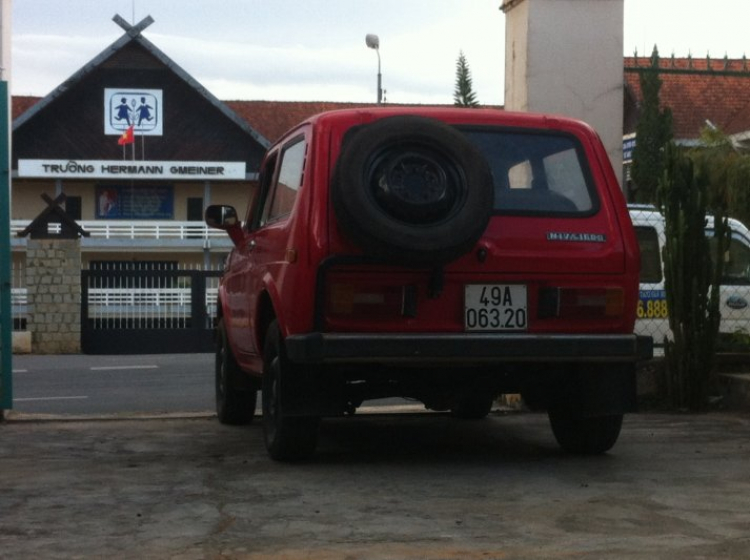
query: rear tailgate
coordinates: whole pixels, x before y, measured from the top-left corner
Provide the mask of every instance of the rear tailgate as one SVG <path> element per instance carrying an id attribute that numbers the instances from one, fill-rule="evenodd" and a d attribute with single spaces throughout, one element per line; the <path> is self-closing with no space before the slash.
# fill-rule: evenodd
<path id="1" fill-rule="evenodd" d="M 608 191 L 619 188 L 612 176 L 599 166 L 599 151 L 593 134 L 571 130 L 526 129 L 518 127 L 474 125 L 458 127 L 478 146 L 490 163 L 495 189 L 495 211 L 486 230 L 474 249 L 454 262 L 433 270 L 408 270 L 350 263 L 331 264 L 326 281 L 325 329 L 333 331 L 406 332 L 434 332 L 631 333 L 637 294 L 637 268 L 633 250 L 623 238 L 622 225 L 614 205 L 623 201 Z"/>

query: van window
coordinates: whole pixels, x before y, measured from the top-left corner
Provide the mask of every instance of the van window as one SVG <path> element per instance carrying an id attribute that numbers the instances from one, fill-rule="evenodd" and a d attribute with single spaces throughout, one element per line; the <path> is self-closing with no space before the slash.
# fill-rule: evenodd
<path id="1" fill-rule="evenodd" d="M 495 190 L 495 210 L 510 214 L 545 214 L 587 215 L 594 211 L 598 204 L 582 149 L 575 138 L 569 135 L 538 132 L 531 133 L 501 129 L 470 129 L 462 130 L 486 157 L 492 172 Z"/>
<path id="2" fill-rule="evenodd" d="M 640 283 L 658 283 L 662 281 L 662 274 L 661 261 L 657 231 L 654 227 L 640 226 L 636 226 L 635 229 L 640 251 L 641 260 Z"/>
<path id="3" fill-rule="evenodd" d="M 724 270 L 722 280 L 722 284 L 731 285 L 746 285 L 750 284 L 750 247 L 738 237 L 733 236 L 730 242 L 729 248 L 724 257 Z M 712 254 L 715 254 L 716 246 L 716 241 L 711 230 L 709 240 L 711 247 Z"/>

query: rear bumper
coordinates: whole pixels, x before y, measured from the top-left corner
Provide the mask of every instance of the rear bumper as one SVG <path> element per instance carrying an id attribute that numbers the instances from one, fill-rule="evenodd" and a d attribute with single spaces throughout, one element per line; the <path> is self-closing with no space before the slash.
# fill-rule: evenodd
<path id="1" fill-rule="evenodd" d="M 633 362 L 650 359 L 653 355 L 653 342 L 651 337 L 633 335 L 551 335 L 467 333 L 447 334 L 418 333 L 412 334 L 342 333 L 315 333 L 292 335 L 286 338 L 287 355 L 292 362 L 312 364 L 361 363 L 423 364 L 484 364 L 518 362 Z"/>

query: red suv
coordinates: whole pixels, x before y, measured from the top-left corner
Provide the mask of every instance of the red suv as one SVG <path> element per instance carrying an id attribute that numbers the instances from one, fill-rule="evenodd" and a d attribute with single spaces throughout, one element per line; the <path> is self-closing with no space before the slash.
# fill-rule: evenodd
<path id="1" fill-rule="evenodd" d="M 417 399 L 431 410 L 448 411 L 461 418 L 486 417 L 499 393 L 520 393 L 530 408 L 547 410 L 555 437 L 565 450 L 582 453 L 603 453 L 612 447 L 619 436 L 623 415 L 635 405 L 635 362 L 651 356 L 651 339 L 633 335 L 638 290 L 639 250 L 626 205 L 602 144 L 593 130 L 583 123 L 558 117 L 478 109 L 391 107 L 335 111 L 314 116 L 290 131 L 268 151 L 261 166 L 259 190 L 242 220 L 230 205 L 206 208 L 207 224 L 226 230 L 236 246 L 227 260 L 219 294 L 216 365 L 216 398 L 219 421 L 230 424 L 248 423 L 253 417 L 258 389 L 262 391 L 263 427 L 267 449 L 273 459 L 300 459 L 315 452 L 320 417 L 353 413 L 365 400 L 397 396 Z"/>

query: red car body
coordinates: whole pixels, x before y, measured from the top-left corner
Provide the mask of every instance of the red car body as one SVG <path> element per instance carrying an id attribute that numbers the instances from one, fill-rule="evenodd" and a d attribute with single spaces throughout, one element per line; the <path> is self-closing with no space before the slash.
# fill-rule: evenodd
<path id="1" fill-rule="evenodd" d="M 317 115 L 287 133 L 268 152 L 262 164 L 260 190 L 241 221 L 232 208 L 213 207 L 207 211 L 207 222 L 227 230 L 236 245 L 227 262 L 219 294 L 223 335 L 237 371 L 259 380 L 270 365 L 264 353 L 272 323 L 279 340 L 274 353 L 285 356 L 303 388 L 280 398 L 284 418 L 312 418 L 354 410 L 365 399 L 383 396 L 417 397 L 432 409 L 460 411 L 466 402 L 487 401 L 502 392 L 521 392 L 528 402 L 547 409 L 584 410 L 587 417 L 620 417 L 634 402 L 634 362 L 650 355 L 650 341 L 633 335 L 638 292 L 639 252 L 626 204 L 602 143 L 589 125 L 566 118 L 480 109 L 407 107 L 344 110 Z M 475 183 L 490 183 L 483 199 L 473 195 Z M 557 401 L 564 385 L 568 405 Z"/>

